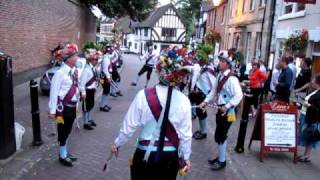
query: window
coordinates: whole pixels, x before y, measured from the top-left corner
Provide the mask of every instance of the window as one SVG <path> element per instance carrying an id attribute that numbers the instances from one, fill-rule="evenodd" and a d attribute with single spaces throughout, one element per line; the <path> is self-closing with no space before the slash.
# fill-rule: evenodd
<path id="1" fill-rule="evenodd" d="M 162 28 L 162 30 L 161 35 L 165 37 L 175 37 L 176 35 L 176 29 L 172 28 Z"/>
<path id="2" fill-rule="evenodd" d="M 261 56 L 261 44 L 262 36 L 261 32 L 257 32 L 256 35 L 256 42 L 255 47 L 256 45 L 255 56 L 256 58 L 260 58 Z"/>
<path id="3" fill-rule="evenodd" d="M 147 37 L 148 35 L 148 28 L 144 28 L 144 36 Z"/>
<path id="4" fill-rule="evenodd" d="M 320 53 L 320 42 L 316 42 L 318 43 L 314 43 L 313 52 L 314 53 Z"/>
<path id="5" fill-rule="evenodd" d="M 136 42 L 134 48 L 137 49 L 137 44 Z"/>
<path id="6" fill-rule="evenodd" d="M 233 38 L 233 47 L 237 49 L 238 49 L 240 42 L 240 33 L 234 33 Z"/>
<path id="7" fill-rule="evenodd" d="M 259 0 L 259 7 L 261 7 L 265 6 L 266 2 L 265 1 L 267 0 Z"/>
<path id="8" fill-rule="evenodd" d="M 246 12 L 245 11 L 245 8 L 246 0 L 243 0 L 242 13 Z"/>
<path id="9" fill-rule="evenodd" d="M 297 11 L 301 11 L 305 10 L 305 4 L 297 3 L 296 6 L 297 6 L 296 11 L 299 12 Z"/>
<path id="10" fill-rule="evenodd" d="M 305 4 L 297 3 L 286 3 L 284 4 L 283 15 L 294 13 L 296 13 L 302 11 L 306 10 L 305 9 Z"/>
<path id="11" fill-rule="evenodd" d="M 132 42 L 129 42 L 129 48 L 131 48 L 132 44 Z"/>
<path id="12" fill-rule="evenodd" d="M 224 6 L 222 11 L 221 24 L 224 24 L 225 20 L 225 12 L 226 6 Z"/>
<path id="13" fill-rule="evenodd" d="M 252 33 L 250 32 L 247 33 L 246 49 L 246 55 L 245 53 L 246 58 L 246 62 L 248 63 L 250 59 L 249 60 L 250 56 L 251 50 L 251 45 L 250 47 L 251 43 L 251 37 Z"/>
<path id="14" fill-rule="evenodd" d="M 251 0 L 250 5 L 250 10 L 254 10 L 255 9 L 256 1 L 257 0 Z"/>
<path id="15" fill-rule="evenodd" d="M 135 32 L 136 35 L 138 35 L 138 29 L 136 29 Z"/>

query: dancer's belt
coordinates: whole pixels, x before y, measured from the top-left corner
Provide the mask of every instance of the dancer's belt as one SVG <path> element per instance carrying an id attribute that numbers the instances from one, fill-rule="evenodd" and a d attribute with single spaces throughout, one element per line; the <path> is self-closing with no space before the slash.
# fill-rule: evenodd
<path id="1" fill-rule="evenodd" d="M 150 142 L 149 140 L 142 140 L 137 143 L 137 147 L 138 149 L 147 151 L 150 147 L 151 151 L 157 151 L 158 145 L 159 147 L 159 143 L 160 142 L 156 141 L 153 146 L 149 146 Z M 177 150 L 173 145 L 171 142 L 167 141 L 165 141 L 164 144 L 163 151 L 175 151 Z"/>

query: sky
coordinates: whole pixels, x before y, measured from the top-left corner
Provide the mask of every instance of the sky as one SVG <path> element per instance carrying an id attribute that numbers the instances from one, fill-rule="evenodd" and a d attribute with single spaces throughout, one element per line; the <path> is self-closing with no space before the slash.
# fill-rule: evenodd
<path id="1" fill-rule="evenodd" d="M 96 15 L 95 16 L 99 18 L 100 16 L 101 18 L 102 13 L 101 12 L 97 7 L 93 7 L 93 8 L 92 12 Z M 160 5 L 161 6 L 165 5 L 171 2 L 171 0 L 158 0 Z M 172 0 L 174 1 L 176 0 Z"/>

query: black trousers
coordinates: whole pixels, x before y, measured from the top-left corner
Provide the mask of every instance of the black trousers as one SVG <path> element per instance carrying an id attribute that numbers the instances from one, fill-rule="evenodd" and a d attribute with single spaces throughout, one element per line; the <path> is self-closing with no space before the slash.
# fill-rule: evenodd
<path id="1" fill-rule="evenodd" d="M 110 91 L 110 82 L 107 82 L 105 78 L 103 85 L 102 86 L 103 90 L 103 94 L 105 95 L 109 95 Z"/>
<path id="2" fill-rule="evenodd" d="M 191 104 L 195 104 L 198 105 L 202 103 L 206 97 L 206 96 L 203 92 L 199 91 L 197 92 L 191 92 L 189 95 L 189 97 Z M 198 116 L 199 120 L 203 120 L 203 119 L 207 118 L 207 111 L 203 111 L 202 109 L 198 108 L 196 108 L 196 115 Z"/>
<path id="3" fill-rule="evenodd" d="M 82 106 L 83 112 L 87 112 L 92 111 L 90 110 L 94 107 L 95 101 L 95 91 L 97 90 L 93 89 L 86 89 L 86 97 L 82 104 Z"/>
<path id="4" fill-rule="evenodd" d="M 216 124 L 215 139 L 216 143 L 221 144 L 225 143 L 224 142 L 227 138 L 227 134 L 230 127 L 232 123 L 227 121 L 227 115 L 222 116 L 222 114 L 220 110 L 218 110 L 218 113 L 216 115 Z"/>
<path id="5" fill-rule="evenodd" d="M 131 179 L 134 180 L 175 180 L 177 175 L 179 166 L 178 163 L 178 155 L 177 151 L 167 152 L 163 152 L 159 162 L 156 161 L 156 152 L 151 152 L 150 155 L 149 159 L 147 162 L 143 160 L 145 154 L 145 150 L 136 149 L 136 150 L 133 157 L 133 163 L 130 168 L 131 172 Z"/>
<path id="6" fill-rule="evenodd" d="M 113 66 L 112 69 L 112 74 L 111 72 L 112 80 L 115 82 L 120 82 L 121 80 L 121 78 L 117 68 L 117 66 Z"/>
<path id="7" fill-rule="evenodd" d="M 150 66 L 144 65 L 141 69 L 138 74 L 138 76 L 140 76 L 146 72 L 147 72 L 147 80 L 150 80 L 151 75 L 153 68 Z"/>
<path id="8" fill-rule="evenodd" d="M 74 121 L 76 117 L 76 107 L 69 107 L 65 106 L 64 109 L 63 114 L 64 124 L 59 124 L 57 125 L 58 133 L 58 141 L 60 146 L 64 146 L 66 143 L 66 141 L 72 129 L 72 126 Z"/>

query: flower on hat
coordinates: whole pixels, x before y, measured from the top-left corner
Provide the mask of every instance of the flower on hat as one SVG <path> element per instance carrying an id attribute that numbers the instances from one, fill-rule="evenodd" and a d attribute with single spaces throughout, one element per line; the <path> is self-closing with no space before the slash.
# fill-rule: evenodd
<path id="1" fill-rule="evenodd" d="M 66 61 L 69 58 L 74 55 L 78 52 L 78 46 L 74 43 L 70 43 L 68 44 L 67 44 L 61 49 L 56 52 L 55 57 L 57 59 L 62 61 Z"/>
<path id="2" fill-rule="evenodd" d="M 159 60 L 156 66 L 156 71 L 157 71 L 159 75 L 159 79 L 162 84 L 169 86 L 174 86 L 178 85 L 184 81 L 186 73 L 185 71 L 181 70 L 181 65 L 176 62 L 177 61 L 171 60 L 171 59 L 164 56 L 160 56 Z"/>
<path id="3" fill-rule="evenodd" d="M 85 54 L 85 58 L 90 61 L 92 60 L 96 60 L 100 59 L 102 55 L 101 51 L 97 51 L 96 49 L 86 49 Z"/>

